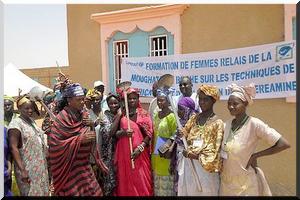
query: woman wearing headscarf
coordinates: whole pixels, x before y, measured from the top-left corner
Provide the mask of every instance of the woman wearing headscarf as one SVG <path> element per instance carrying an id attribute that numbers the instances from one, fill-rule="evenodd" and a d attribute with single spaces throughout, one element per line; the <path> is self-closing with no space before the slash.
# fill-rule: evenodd
<path id="1" fill-rule="evenodd" d="M 191 117 L 193 115 L 199 112 L 196 109 L 196 105 L 193 99 L 189 97 L 183 97 L 179 100 L 178 105 L 178 116 L 182 127 L 184 127 L 186 123 Z M 183 151 L 184 147 L 184 146 L 183 142 L 178 133 L 175 136 L 175 145 L 174 149 L 177 150 L 172 154 L 171 163 L 171 171 L 174 175 L 174 190 L 177 196 L 178 190 L 178 177 L 179 179 L 177 166 L 178 165 L 178 161 L 182 159 L 182 153 L 178 153 Z"/>
<path id="2" fill-rule="evenodd" d="M 193 99 L 189 97 L 183 97 L 179 100 L 178 105 L 178 117 L 181 119 L 179 119 L 182 126 L 183 127 L 184 127 L 189 118 L 194 114 L 198 112 L 196 109 L 196 105 Z"/>
<path id="3" fill-rule="evenodd" d="M 117 168 L 117 181 L 116 196 L 153 196 L 153 188 L 151 171 L 150 150 L 149 146 L 153 133 L 151 118 L 147 111 L 142 108 L 139 99 L 139 93 L 138 89 L 132 88 L 127 89 L 128 98 L 129 120 L 124 114 L 120 121 L 120 130 L 117 131 L 116 136 L 118 137 L 115 155 L 115 164 Z M 132 136 L 132 142 L 133 152 L 131 155 L 130 152 L 129 137 Z M 132 168 L 131 157 L 134 161 L 134 168 Z M 129 121 L 131 130 L 128 130 L 128 119 Z"/>
<path id="4" fill-rule="evenodd" d="M 14 110 L 14 102 L 15 102 L 14 98 L 6 95 L 4 95 L 4 106 L 3 104 L 4 110 L 4 127 L 6 127 L 7 128 L 9 124 L 12 120 L 13 119 L 19 116 L 19 114 L 15 113 Z M 20 196 L 20 192 L 17 185 L 14 169 L 14 164 L 15 163 L 11 162 L 9 168 L 12 183 L 11 182 L 12 195 L 15 196 Z M 7 138 L 6 139 L 8 142 L 8 133 L 6 133 Z"/>
<path id="5" fill-rule="evenodd" d="M 95 154 L 96 152 L 96 148 L 97 146 L 99 152 L 100 152 L 102 143 L 102 141 L 99 135 L 100 135 L 99 131 L 101 126 L 100 125 L 100 120 L 102 120 L 103 116 L 103 112 L 102 112 L 100 103 L 102 99 L 102 94 L 98 91 L 94 89 L 91 89 L 86 92 L 85 99 L 84 98 L 85 104 L 84 111 L 85 115 L 83 117 L 82 122 L 86 125 L 90 126 L 94 131 L 95 129 L 96 137 L 96 141 L 93 145 L 92 149 L 92 153 Z M 101 171 L 97 166 L 95 161 L 92 154 L 91 156 L 90 154 L 90 162 L 92 166 L 94 173 L 99 184 L 101 183 L 100 176 L 100 171 Z M 88 109 L 87 101 L 90 103 L 89 107 Z"/>
<path id="6" fill-rule="evenodd" d="M 103 161 L 109 170 L 108 174 L 101 174 L 102 178 L 103 192 L 105 196 L 111 196 L 115 195 L 116 181 L 116 169 L 114 165 L 114 159 L 116 144 L 116 138 L 115 134 L 119 127 L 120 120 L 122 116 L 122 112 L 120 108 L 120 101 L 118 96 L 114 94 L 109 94 L 106 99 L 109 110 L 105 110 L 104 114 L 103 119 L 100 123 L 100 132 L 99 136 L 101 138 L 97 139 L 102 141 L 101 150 L 101 154 Z"/>
<path id="7" fill-rule="evenodd" d="M 15 162 L 15 173 L 18 187 L 22 196 L 49 196 L 49 179 L 48 175 L 47 162 L 46 158 L 48 149 L 46 136 L 42 130 L 37 126 L 35 122 L 32 118 L 33 112 L 37 112 L 39 115 L 35 102 L 31 101 L 26 95 L 20 97 L 17 101 L 17 106 L 20 112 L 20 116 L 12 120 L 9 125 L 8 130 L 10 148 L 13 158 Z"/>
<path id="8" fill-rule="evenodd" d="M 155 112 L 153 118 L 154 133 L 153 142 L 154 150 L 152 153 L 151 158 L 153 174 L 154 184 L 154 196 L 175 196 L 174 185 L 174 175 L 170 175 L 170 159 L 168 159 L 161 157 L 158 152 L 158 148 L 167 141 L 170 137 L 174 136 L 177 128 L 176 120 L 175 116 L 173 112 L 169 106 L 170 103 L 167 96 L 169 91 L 165 91 L 158 89 L 157 92 L 157 104 L 161 111 Z"/>
<path id="9" fill-rule="evenodd" d="M 185 136 L 187 143 L 187 149 L 182 152 L 184 159 L 179 160 L 178 169 L 179 178 L 178 185 L 178 196 L 217 196 L 219 191 L 219 174 L 222 164 L 220 156 L 220 148 L 223 137 L 224 125 L 221 119 L 216 116 L 213 110 L 213 105 L 221 97 L 217 87 L 209 85 L 201 85 L 197 92 L 199 99 L 199 105 L 202 111 L 202 112 L 194 115 L 189 119 L 182 130 L 182 134 Z M 195 175 L 191 170 L 190 166 L 187 159 L 191 159 L 195 167 Z M 196 177 L 199 180 L 201 188 L 199 188 L 196 182 Z"/>
<path id="10" fill-rule="evenodd" d="M 281 136 L 275 129 L 271 128 L 260 119 L 247 115 L 246 110 L 248 106 L 252 105 L 256 90 L 254 84 L 249 84 L 251 85 L 243 87 L 233 84 L 229 88 L 231 91 L 228 101 L 228 109 L 231 115 L 234 116 L 234 119 L 228 120 L 225 125 L 224 141 L 222 147 L 223 167 L 221 175 L 221 180 L 220 195 L 225 196 L 267 196 L 271 195 L 271 192 L 261 169 L 257 167 L 257 158 L 279 152 L 290 147 L 286 139 Z M 271 147 L 269 148 L 255 153 L 256 147 L 260 140 L 266 141 Z"/>
<path id="11" fill-rule="evenodd" d="M 93 172 L 90 162 L 90 155 L 92 154 L 98 167 L 106 173 L 107 169 L 97 152 L 95 156 L 92 151 L 92 146 L 94 145 L 96 138 L 96 134 L 87 124 L 83 123 L 82 118 L 83 118 L 84 94 L 82 87 L 77 83 L 70 83 L 63 91 L 63 101 L 62 105 L 65 105 L 61 111 L 57 114 L 56 119 L 50 128 L 49 139 L 49 153 L 51 173 L 53 177 L 54 193 L 57 196 L 102 196 L 102 191 Z"/>

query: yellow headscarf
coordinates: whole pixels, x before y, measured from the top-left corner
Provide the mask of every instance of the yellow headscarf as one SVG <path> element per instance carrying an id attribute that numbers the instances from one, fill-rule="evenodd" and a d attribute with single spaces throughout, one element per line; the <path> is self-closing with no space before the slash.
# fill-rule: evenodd
<path id="1" fill-rule="evenodd" d="M 14 102 L 14 101 L 13 97 L 5 95 L 4 96 L 4 100 L 10 100 L 8 101 Z"/>
<path id="2" fill-rule="evenodd" d="M 198 90 L 197 93 L 200 94 L 198 93 L 202 92 L 206 95 L 210 96 L 216 100 L 216 101 L 220 99 L 220 94 L 219 90 L 216 86 L 210 85 L 201 85 Z"/>
<path id="3" fill-rule="evenodd" d="M 28 103 L 31 102 L 29 98 L 25 95 L 21 96 L 17 101 L 17 106 L 18 108 L 24 104 L 24 103 Z"/>
<path id="4" fill-rule="evenodd" d="M 98 97 L 102 95 L 98 90 L 93 89 L 89 89 L 86 95 L 86 98 L 90 100 L 96 99 Z"/>

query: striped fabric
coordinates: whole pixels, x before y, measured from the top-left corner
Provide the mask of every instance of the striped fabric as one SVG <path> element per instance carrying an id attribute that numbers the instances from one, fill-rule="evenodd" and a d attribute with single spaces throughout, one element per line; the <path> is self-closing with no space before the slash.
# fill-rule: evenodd
<path id="1" fill-rule="evenodd" d="M 72 111 L 67 106 L 57 115 L 57 119 L 54 123 L 49 134 L 49 155 L 54 187 L 54 194 L 58 196 L 102 196 L 102 191 L 96 179 L 90 164 L 89 159 L 92 147 L 92 143 L 81 144 L 84 132 L 88 131 L 88 127 L 84 126 L 81 122 L 81 115 Z"/>

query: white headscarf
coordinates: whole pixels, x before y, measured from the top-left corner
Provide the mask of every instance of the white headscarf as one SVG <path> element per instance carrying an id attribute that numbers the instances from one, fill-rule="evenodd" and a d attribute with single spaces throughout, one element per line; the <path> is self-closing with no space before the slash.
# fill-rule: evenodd
<path id="1" fill-rule="evenodd" d="M 255 97 L 256 93 L 256 91 L 254 83 L 249 84 L 249 86 L 239 86 L 234 83 L 227 87 L 230 89 L 230 96 L 232 95 L 237 97 L 243 101 L 246 102 L 248 102 L 248 105 L 252 105 L 253 103 L 253 98 Z"/>

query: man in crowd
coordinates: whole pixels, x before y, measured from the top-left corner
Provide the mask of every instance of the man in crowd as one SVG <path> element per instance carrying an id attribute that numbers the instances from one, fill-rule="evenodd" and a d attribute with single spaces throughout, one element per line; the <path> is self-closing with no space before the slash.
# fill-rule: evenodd
<path id="1" fill-rule="evenodd" d="M 101 108 L 102 112 L 106 112 L 104 111 L 109 109 L 106 101 L 107 95 L 104 94 L 105 86 L 103 82 L 99 80 L 100 81 L 95 81 L 94 84 L 94 89 L 98 91 L 102 94 L 103 97 L 101 103 Z"/>
<path id="2" fill-rule="evenodd" d="M 181 94 L 181 95 L 175 97 L 174 99 L 174 103 L 177 107 L 179 100 L 183 97 L 189 97 L 193 99 L 195 103 L 195 109 L 201 112 L 201 111 L 198 104 L 198 100 L 197 93 L 192 91 L 194 90 L 192 89 L 193 85 L 191 79 L 187 76 L 183 76 L 180 81 L 179 83 L 179 87 Z"/>

